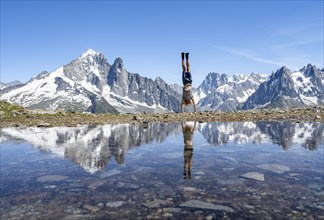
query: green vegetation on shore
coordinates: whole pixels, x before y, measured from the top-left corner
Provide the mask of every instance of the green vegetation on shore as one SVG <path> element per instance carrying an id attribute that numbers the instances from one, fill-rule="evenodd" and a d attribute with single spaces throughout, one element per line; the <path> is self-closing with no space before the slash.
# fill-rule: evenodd
<path id="1" fill-rule="evenodd" d="M 140 124 L 146 127 L 148 123 L 160 122 L 171 123 L 186 120 L 204 122 L 227 121 L 291 121 L 302 122 L 313 121 L 324 122 L 324 106 L 290 109 L 269 109 L 242 111 L 221 112 L 219 111 L 208 111 L 195 113 L 165 113 L 143 114 L 92 114 L 57 111 L 34 110 L 30 110 L 17 105 L 13 105 L 3 101 L 0 101 L 0 127 L 36 126 L 41 127 L 66 126 L 74 127 L 75 126 L 85 124 L 110 124 L 127 123 Z"/>

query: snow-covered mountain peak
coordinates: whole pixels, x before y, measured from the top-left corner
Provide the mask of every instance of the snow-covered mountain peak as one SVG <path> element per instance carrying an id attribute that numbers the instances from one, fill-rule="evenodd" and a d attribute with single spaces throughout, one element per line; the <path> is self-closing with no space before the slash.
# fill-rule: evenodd
<path id="1" fill-rule="evenodd" d="M 76 62 L 80 63 L 76 65 L 80 65 L 84 66 L 81 68 L 87 68 L 87 66 L 99 67 L 100 66 L 107 66 L 108 62 L 104 55 L 100 52 L 92 51 L 94 50 L 90 49 L 84 53 L 77 59 L 71 62 Z"/>
<path id="2" fill-rule="evenodd" d="M 94 51 L 90 49 L 84 53 L 78 58 L 63 66 L 64 68 L 64 74 L 71 79 L 77 82 L 80 82 L 85 80 L 90 81 L 91 81 L 92 84 L 96 84 L 97 88 L 102 87 L 97 83 L 99 83 L 99 79 L 105 79 L 110 66 L 107 60 L 103 54 L 99 52 Z"/>
<path id="3" fill-rule="evenodd" d="M 107 62 L 107 61 L 104 55 L 100 52 L 92 51 L 94 50 L 90 49 L 89 50 L 85 52 L 77 59 L 74 61 L 78 61 L 84 65 L 101 65 L 105 62 Z"/>
<path id="4" fill-rule="evenodd" d="M 90 55 L 90 56 L 94 56 L 100 53 L 98 52 L 97 52 L 91 49 L 89 49 L 81 55 L 81 59 L 82 58 L 86 57 Z"/>

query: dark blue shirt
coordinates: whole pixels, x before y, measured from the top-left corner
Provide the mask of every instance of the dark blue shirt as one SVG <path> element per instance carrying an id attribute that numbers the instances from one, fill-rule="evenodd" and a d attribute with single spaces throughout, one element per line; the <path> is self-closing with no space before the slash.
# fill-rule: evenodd
<path id="1" fill-rule="evenodd" d="M 191 74 L 190 72 L 184 72 L 183 70 L 182 77 L 183 85 L 190 83 L 191 84 L 192 83 L 192 79 Z"/>

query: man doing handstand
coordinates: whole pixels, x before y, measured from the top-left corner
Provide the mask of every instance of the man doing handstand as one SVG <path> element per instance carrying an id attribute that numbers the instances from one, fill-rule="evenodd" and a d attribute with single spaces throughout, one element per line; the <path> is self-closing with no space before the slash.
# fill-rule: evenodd
<path id="1" fill-rule="evenodd" d="M 185 53 L 183 52 L 181 53 L 182 59 L 182 68 L 183 72 L 182 73 L 183 89 L 183 93 L 181 106 L 181 110 L 183 113 L 184 109 L 184 105 L 189 105 L 192 103 L 194 106 L 194 112 L 197 112 L 195 103 L 192 92 L 192 79 L 190 71 L 189 57 L 189 53 Z M 186 64 L 185 61 L 185 57 L 186 59 Z"/>

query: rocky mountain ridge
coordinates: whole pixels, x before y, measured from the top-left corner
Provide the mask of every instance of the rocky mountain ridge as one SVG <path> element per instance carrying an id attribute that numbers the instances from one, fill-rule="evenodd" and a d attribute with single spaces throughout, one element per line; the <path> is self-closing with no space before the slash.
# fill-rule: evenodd
<path id="1" fill-rule="evenodd" d="M 10 92 L 12 90 L 14 90 L 23 86 L 25 84 L 17 80 L 15 81 L 13 81 L 8 83 L 4 83 L 0 82 L 0 96 L 5 93 Z"/>
<path id="2" fill-rule="evenodd" d="M 266 80 L 267 75 L 263 74 L 258 74 L 252 73 L 248 75 L 240 74 L 229 76 L 225 74 L 213 73 L 209 73 L 204 80 L 195 93 L 195 97 L 197 101 L 197 105 L 199 110 L 214 110 L 229 111 L 237 109 L 240 109 L 241 105 L 246 101 L 249 96 L 253 94 L 260 84 Z"/>
<path id="3" fill-rule="evenodd" d="M 131 73 L 127 71 L 121 58 L 117 58 L 111 66 L 102 53 L 89 49 L 78 58 L 63 66 L 51 73 L 44 71 L 24 84 L 19 83 L 5 88 L 3 83 L 0 92 L 0 99 L 32 109 L 39 109 L 54 110 L 61 109 L 74 112 L 107 113 L 148 113 L 179 112 L 182 93 L 182 87 L 176 84 L 168 85 L 162 78 L 158 77 L 154 80 L 135 73 Z M 284 66 L 270 75 L 252 73 L 248 75 L 236 74 L 232 76 L 213 72 L 209 73 L 198 88 L 193 88 L 194 97 L 199 111 L 212 111 L 219 110 L 224 111 L 243 110 L 258 108 L 271 108 L 278 107 L 283 108 L 311 106 L 324 104 L 324 71 L 310 64 L 297 71 L 293 72 Z"/>
<path id="4" fill-rule="evenodd" d="M 180 104 L 180 95 L 173 90 L 160 77 L 154 80 L 127 71 L 124 66 L 121 58 L 117 58 L 112 66 L 110 65 L 102 53 L 90 49 L 77 59 L 63 66 L 51 73 L 44 71 L 29 81 L 21 87 L 2 94 L 1 99 L 14 104 L 18 104 L 31 109 L 45 109 L 49 110 L 62 109 L 66 111 L 86 112 L 95 113 L 119 113 L 161 112 L 178 111 Z"/>
<path id="5" fill-rule="evenodd" d="M 279 108 L 324 105 L 324 72 L 316 68 L 317 67 L 309 64 L 298 71 L 292 72 L 284 66 L 272 74 L 265 82 L 261 83 L 257 90 L 246 101 L 243 105 L 242 109 L 267 108 L 272 108 L 279 107 Z"/>

